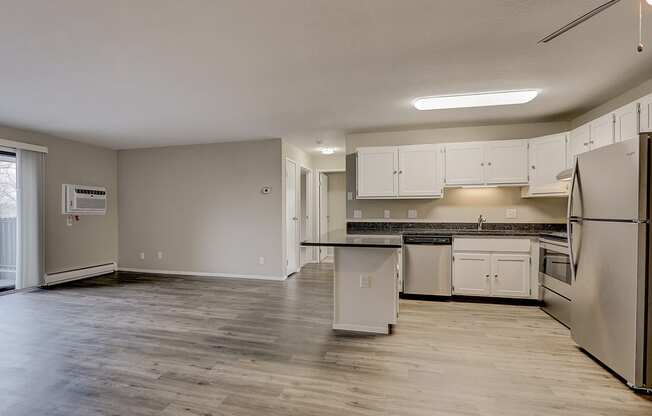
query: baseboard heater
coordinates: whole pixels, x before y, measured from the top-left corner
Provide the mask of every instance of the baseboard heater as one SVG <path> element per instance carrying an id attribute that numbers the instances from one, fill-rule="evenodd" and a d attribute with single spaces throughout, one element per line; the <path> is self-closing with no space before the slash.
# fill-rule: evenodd
<path id="1" fill-rule="evenodd" d="M 117 270 L 117 266 L 115 262 L 108 263 L 80 268 L 48 274 L 45 275 L 45 282 L 44 286 L 48 286 L 61 283 L 97 276 L 105 274 L 111 273 Z"/>

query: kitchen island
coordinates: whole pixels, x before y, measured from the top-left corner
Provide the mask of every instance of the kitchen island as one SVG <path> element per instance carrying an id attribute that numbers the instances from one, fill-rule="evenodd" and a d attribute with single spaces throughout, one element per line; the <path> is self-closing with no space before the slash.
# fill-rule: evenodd
<path id="1" fill-rule="evenodd" d="M 334 247 L 334 304 L 333 329 L 383 334 L 390 334 L 390 325 L 396 324 L 398 313 L 400 252 L 403 238 L 399 235 L 381 236 L 350 235 L 343 231 L 338 231 L 322 235 L 318 239 L 301 242 L 302 246 Z"/>

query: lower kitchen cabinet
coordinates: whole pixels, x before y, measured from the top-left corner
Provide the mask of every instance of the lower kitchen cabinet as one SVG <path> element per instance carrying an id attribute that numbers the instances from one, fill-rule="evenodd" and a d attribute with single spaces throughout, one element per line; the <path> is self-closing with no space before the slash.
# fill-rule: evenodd
<path id="1" fill-rule="evenodd" d="M 491 254 L 465 253 L 455 253 L 453 261 L 453 293 L 459 295 L 482 296 L 491 296 L 490 280 L 491 266 Z"/>
<path id="2" fill-rule="evenodd" d="M 532 298 L 532 285 L 530 241 L 525 239 L 482 239 L 467 238 L 454 242 L 453 265 L 453 295 L 510 298 Z M 469 251 L 456 251 L 455 246 L 462 248 Z"/>
<path id="3" fill-rule="evenodd" d="M 491 266 L 492 270 L 491 279 L 491 295 L 498 297 L 518 298 L 530 296 L 530 256 L 522 254 L 504 254 L 492 254 Z"/>

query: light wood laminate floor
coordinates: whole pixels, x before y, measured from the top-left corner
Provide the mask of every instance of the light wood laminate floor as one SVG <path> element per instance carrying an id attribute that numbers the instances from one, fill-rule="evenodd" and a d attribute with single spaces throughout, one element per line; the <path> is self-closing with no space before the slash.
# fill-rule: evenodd
<path id="1" fill-rule="evenodd" d="M 391 336 L 370 336 L 335 333 L 331 329 L 332 305 L 332 265 L 307 265 L 303 271 L 285 282 L 124 274 L 94 278 L 45 290 L 0 296 L 0 415 L 68 415 L 337 415 L 498 415 L 502 416 L 563 415 L 652 415 L 652 398 L 637 395 L 575 347 L 566 329 L 535 307 L 467 303 L 402 301 L 400 321 Z"/>

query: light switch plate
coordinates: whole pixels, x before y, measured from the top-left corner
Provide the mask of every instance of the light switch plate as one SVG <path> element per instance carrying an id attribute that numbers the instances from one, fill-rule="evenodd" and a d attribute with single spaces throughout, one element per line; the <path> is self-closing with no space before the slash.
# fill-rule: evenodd
<path id="1" fill-rule="evenodd" d="M 358 219 L 362 218 L 362 210 L 356 209 L 354 209 L 353 214 L 354 218 Z"/>
<path id="2" fill-rule="evenodd" d="M 370 283 L 371 277 L 367 275 L 360 275 L 360 288 L 368 288 L 370 287 Z"/>
<path id="3" fill-rule="evenodd" d="M 384 218 L 387 219 L 391 218 L 391 214 L 390 210 L 384 210 Z"/>
<path id="4" fill-rule="evenodd" d="M 517 211 L 517 209 L 515 208 L 508 208 L 507 210 L 506 208 L 505 218 L 508 219 L 514 219 L 518 218 Z"/>
<path id="5" fill-rule="evenodd" d="M 417 217 L 417 210 L 415 209 L 409 209 L 407 215 L 408 219 L 416 219 Z"/>

